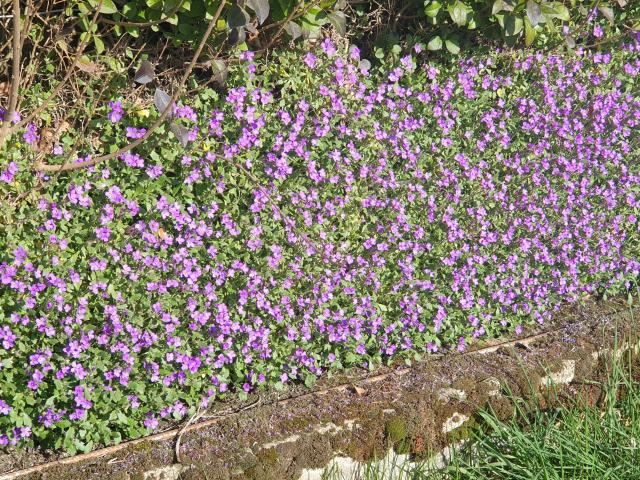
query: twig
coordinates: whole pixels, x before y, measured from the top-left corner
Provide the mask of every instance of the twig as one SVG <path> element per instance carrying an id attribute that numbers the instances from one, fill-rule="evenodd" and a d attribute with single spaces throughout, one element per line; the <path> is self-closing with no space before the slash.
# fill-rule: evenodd
<path id="1" fill-rule="evenodd" d="M 13 58 L 11 87 L 10 89 L 8 110 L 6 116 L 0 129 L 0 148 L 2 148 L 9 135 L 10 125 L 14 117 L 17 104 L 20 79 L 20 65 L 22 53 L 20 46 L 21 44 L 21 29 L 20 6 L 19 0 L 12 1 L 14 15 L 13 22 Z"/>
<path id="2" fill-rule="evenodd" d="M 53 99 L 57 97 L 60 92 L 64 87 L 74 71 L 75 67 L 79 60 L 91 37 L 89 35 L 80 43 L 76 54 L 72 63 L 68 69 L 64 77 L 49 96 L 45 99 L 41 105 L 36 108 L 26 117 L 12 127 L 8 128 L 5 132 L 0 132 L 0 148 L 6 139 L 18 129 L 24 126 L 45 109 Z M 91 26 L 95 24 L 104 0 L 100 0 L 95 13 L 90 24 Z M 18 0 L 14 0 L 14 4 L 20 1 Z M 2 133 L 7 133 L 3 138 Z M 8 126 L 9 122 L 3 122 Z M 13 88 L 13 80 L 12 82 L 12 90 Z M 18 39 L 21 37 L 18 34 Z M 14 32 L 14 38 L 16 36 Z"/>
<path id="3" fill-rule="evenodd" d="M 112 153 L 100 156 L 86 161 L 74 163 L 64 163 L 61 165 L 52 165 L 40 163 L 34 167 L 39 171 L 52 172 L 69 171 L 95 165 L 95 164 L 115 158 L 131 150 L 141 144 L 150 137 L 153 132 L 160 126 L 169 115 L 187 80 L 216 24 L 219 17 L 227 1 L 223 0 L 209 24 L 207 29 L 190 63 L 181 80 L 169 101 L 167 106 L 158 119 L 153 123 L 142 137 Z"/>
<path id="4" fill-rule="evenodd" d="M 180 430 L 176 433 L 176 440 L 174 450 L 175 462 L 181 464 L 185 463 L 182 460 L 180 453 L 180 448 L 182 436 L 191 424 L 195 423 L 202 418 L 207 420 L 227 416 L 231 414 L 236 414 L 248 410 L 257 406 L 261 403 L 262 397 L 259 396 L 254 402 L 237 409 L 228 409 L 210 416 L 204 416 L 206 409 L 195 413 Z"/>

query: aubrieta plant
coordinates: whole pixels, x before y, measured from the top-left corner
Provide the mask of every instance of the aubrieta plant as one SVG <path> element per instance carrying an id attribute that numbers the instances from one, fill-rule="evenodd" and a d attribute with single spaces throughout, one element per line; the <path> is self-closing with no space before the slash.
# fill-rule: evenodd
<path id="1" fill-rule="evenodd" d="M 640 45 L 637 39 L 610 52 L 576 51 L 569 55 L 515 53 L 464 59 L 450 68 L 422 62 L 420 45 L 384 75 L 372 74 L 355 47 L 343 52 L 326 39 L 318 50 L 264 64 L 244 52 L 241 63 L 230 72 L 230 87 L 220 98 L 214 91 L 176 106 L 173 119 L 187 132 L 186 148 L 164 127 L 133 152 L 92 167 L 47 176 L 30 171 L 31 146 L 40 134 L 36 125 L 28 128 L 12 153 L 0 162 L 0 199 L 12 213 L 0 236 L 0 444 L 41 446 L 74 452 L 143 435 L 206 407 L 227 391 L 241 394 L 298 380 L 311 385 L 317 376 L 353 365 L 372 367 L 390 358 L 413 359 L 430 352 L 465 349 L 471 341 L 545 322 L 562 305 L 591 295 L 624 290 L 637 280 L 640 269 L 639 57 Z M 154 119 L 136 115 L 131 106 L 113 98 L 95 129 L 107 149 L 137 137 Z M 56 145 L 49 163 L 65 162 L 66 145 Z"/>

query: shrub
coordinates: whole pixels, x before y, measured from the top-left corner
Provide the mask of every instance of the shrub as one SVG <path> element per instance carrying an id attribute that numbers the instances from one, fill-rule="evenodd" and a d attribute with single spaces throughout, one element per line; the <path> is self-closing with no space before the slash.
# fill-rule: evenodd
<path id="1" fill-rule="evenodd" d="M 391 2 L 386 12 L 381 8 L 375 9 L 367 3 L 354 5 L 358 15 L 349 15 L 355 26 L 350 29 L 357 34 L 362 31 L 376 30 L 372 40 L 379 46 L 404 40 L 409 30 L 432 51 L 441 51 L 448 54 L 458 54 L 471 46 L 485 46 L 496 47 L 521 45 L 541 47 L 548 47 L 566 43 L 571 48 L 575 48 L 576 44 L 589 45 L 602 42 L 604 38 L 614 38 L 627 33 L 629 29 L 640 30 L 640 4 L 625 0 L 606 2 L 587 0 L 555 1 L 546 0 L 416 0 L 408 2 Z M 380 30 L 388 32 L 388 37 L 380 34 Z M 367 18 L 361 22 L 358 18 Z"/>
<path id="2" fill-rule="evenodd" d="M 230 71 L 230 87 L 223 96 L 210 89 L 175 108 L 173 129 L 163 126 L 136 150 L 104 163 L 57 173 L 33 173 L 33 149 L 41 132 L 31 124 L 0 163 L 0 360 L 0 441 L 63 448 L 72 452 L 141 435 L 204 408 L 226 391 L 247 392 L 300 380 L 311 386 L 317 375 L 356 365 L 372 368 L 391 356 L 411 360 L 438 350 L 464 350 L 469 341 L 545 322 L 560 306 L 597 293 L 622 291 L 639 276 L 640 163 L 637 131 L 640 113 L 637 85 L 640 44 L 633 42 L 608 53 L 577 50 L 573 56 L 514 54 L 462 59 L 451 67 L 436 67 L 408 54 L 385 75 L 372 75 L 356 49 L 339 49 L 326 40 L 320 53 L 282 53 L 275 62 L 256 62 L 248 52 Z M 76 161 L 86 161 L 139 135 L 158 114 L 146 117 L 116 98 L 99 108 L 103 118 L 95 123 L 96 149 Z M 52 165 L 71 162 L 65 137 L 45 159 Z"/>

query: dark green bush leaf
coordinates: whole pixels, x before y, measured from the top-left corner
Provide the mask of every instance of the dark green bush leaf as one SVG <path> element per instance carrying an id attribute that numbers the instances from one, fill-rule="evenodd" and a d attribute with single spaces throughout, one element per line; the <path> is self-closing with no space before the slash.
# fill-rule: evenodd
<path id="1" fill-rule="evenodd" d="M 227 23 L 229 28 L 233 29 L 245 26 L 250 21 L 250 17 L 246 11 L 237 5 L 233 5 L 229 11 L 227 18 Z"/>
<path id="2" fill-rule="evenodd" d="M 246 39 L 246 33 L 244 27 L 235 27 L 237 28 L 232 28 L 229 34 L 229 42 L 233 45 L 244 43 Z"/>
<path id="3" fill-rule="evenodd" d="M 259 23 L 259 24 L 263 24 L 267 18 L 269 14 L 270 9 L 268 0 L 247 0 L 246 5 L 250 8 L 256 13 Z"/>

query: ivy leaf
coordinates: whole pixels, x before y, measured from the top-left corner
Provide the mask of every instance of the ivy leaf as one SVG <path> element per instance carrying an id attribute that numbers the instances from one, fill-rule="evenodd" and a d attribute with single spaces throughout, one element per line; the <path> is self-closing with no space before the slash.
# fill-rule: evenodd
<path id="1" fill-rule="evenodd" d="M 437 51 L 442 49 L 443 44 L 442 40 L 440 36 L 435 36 L 429 41 L 427 45 L 427 49 L 431 51 Z"/>
<path id="2" fill-rule="evenodd" d="M 154 93 L 154 104 L 158 110 L 161 115 L 168 107 L 171 101 L 171 96 L 164 91 L 160 89 L 156 89 Z"/>
<path id="3" fill-rule="evenodd" d="M 542 16 L 542 12 L 541 8 L 539 4 L 533 0 L 527 0 L 526 11 L 527 17 L 532 27 L 537 26 L 540 22 Z"/>
<path id="4" fill-rule="evenodd" d="M 328 15 L 328 18 L 338 34 L 341 36 L 346 36 L 346 17 L 344 13 L 340 11 L 336 11 L 332 12 Z"/>
<path id="5" fill-rule="evenodd" d="M 246 5 L 253 10 L 256 14 L 258 18 L 259 24 L 263 24 L 267 18 L 269 14 L 270 9 L 268 0 L 247 0 Z"/>
<path id="6" fill-rule="evenodd" d="M 135 73 L 134 77 L 134 81 L 141 84 L 147 84 L 151 82 L 155 77 L 154 66 L 149 60 L 144 60 L 141 65 L 137 72 Z"/>

